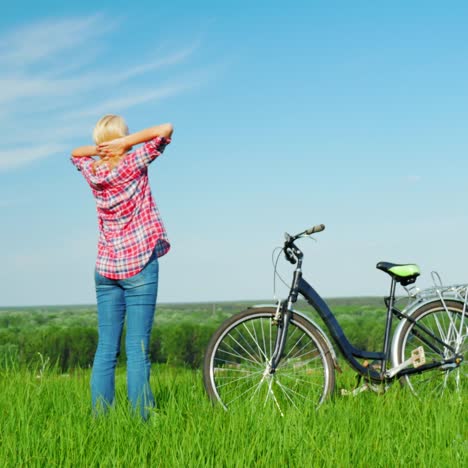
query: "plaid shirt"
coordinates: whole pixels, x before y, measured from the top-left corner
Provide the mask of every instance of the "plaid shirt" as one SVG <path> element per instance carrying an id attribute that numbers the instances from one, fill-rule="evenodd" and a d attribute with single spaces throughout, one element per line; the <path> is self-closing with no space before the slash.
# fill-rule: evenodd
<path id="1" fill-rule="evenodd" d="M 162 153 L 171 140 L 163 137 L 156 137 L 132 152 L 125 155 L 117 167 L 110 171 L 106 164 L 97 166 L 94 174 L 92 169 L 93 157 L 71 157 L 72 162 L 82 174 L 90 186 L 96 201 L 99 227 L 98 251 L 96 269 L 99 274 L 112 279 L 124 279 L 139 273 L 147 263 L 154 250 L 159 257 L 167 253 L 170 247 L 166 232 L 157 207 L 151 194 L 148 178 L 148 165 Z"/>

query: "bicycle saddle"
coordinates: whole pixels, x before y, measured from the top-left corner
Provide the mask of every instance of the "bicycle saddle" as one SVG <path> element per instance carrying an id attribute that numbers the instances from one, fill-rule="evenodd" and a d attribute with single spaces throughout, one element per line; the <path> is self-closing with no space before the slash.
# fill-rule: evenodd
<path id="1" fill-rule="evenodd" d="M 389 274 L 396 281 L 404 286 L 414 283 L 416 279 L 420 274 L 420 270 L 418 266 L 414 264 L 396 264 L 388 262 L 379 262 L 375 267 Z"/>

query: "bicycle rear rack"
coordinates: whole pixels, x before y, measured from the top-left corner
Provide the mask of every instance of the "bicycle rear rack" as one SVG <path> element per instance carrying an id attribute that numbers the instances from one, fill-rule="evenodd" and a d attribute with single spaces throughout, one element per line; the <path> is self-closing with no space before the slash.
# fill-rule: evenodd
<path id="1" fill-rule="evenodd" d="M 432 271 L 431 275 L 433 286 L 421 290 L 420 288 L 414 287 L 408 288 L 404 287 L 408 295 L 407 297 L 399 298 L 397 303 L 407 299 L 407 303 L 402 311 L 404 313 L 411 310 L 417 306 L 424 302 L 429 302 L 435 300 L 440 300 L 443 305 L 444 309 L 448 312 L 446 301 L 450 300 L 464 303 L 463 312 L 465 315 L 468 301 L 468 284 L 460 284 L 444 285 L 440 275 L 437 271 Z"/>

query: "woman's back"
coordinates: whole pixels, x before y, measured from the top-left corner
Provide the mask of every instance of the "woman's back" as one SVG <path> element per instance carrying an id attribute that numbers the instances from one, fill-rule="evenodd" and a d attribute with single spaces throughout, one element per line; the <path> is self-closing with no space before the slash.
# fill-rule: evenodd
<path id="1" fill-rule="evenodd" d="M 97 271 L 104 276 L 115 279 L 124 278 L 137 273 L 146 262 L 154 249 L 158 249 L 158 256 L 164 255 L 169 249 L 168 238 L 158 209 L 151 194 L 148 178 L 148 165 L 163 152 L 170 139 L 162 137 L 155 137 L 136 150 L 124 155 L 118 165 L 112 168 L 105 164 L 96 165 L 91 157 L 72 158 L 73 162 L 89 184 L 96 201 L 99 229 L 98 256 L 96 264 Z"/>

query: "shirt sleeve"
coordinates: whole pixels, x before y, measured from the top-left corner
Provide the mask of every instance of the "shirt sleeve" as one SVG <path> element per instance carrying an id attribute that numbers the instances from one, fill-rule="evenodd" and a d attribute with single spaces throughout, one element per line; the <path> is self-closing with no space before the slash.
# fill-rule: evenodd
<path id="1" fill-rule="evenodd" d="M 71 161 L 76 168 L 80 171 L 89 171 L 91 167 L 91 165 L 94 161 L 93 158 L 89 157 L 75 157 L 71 156 Z"/>
<path id="2" fill-rule="evenodd" d="M 136 165 L 139 169 L 143 169 L 146 167 L 159 156 L 162 154 L 165 148 L 171 141 L 172 139 L 158 136 L 151 140 L 147 142 L 135 151 L 134 156 Z"/>

